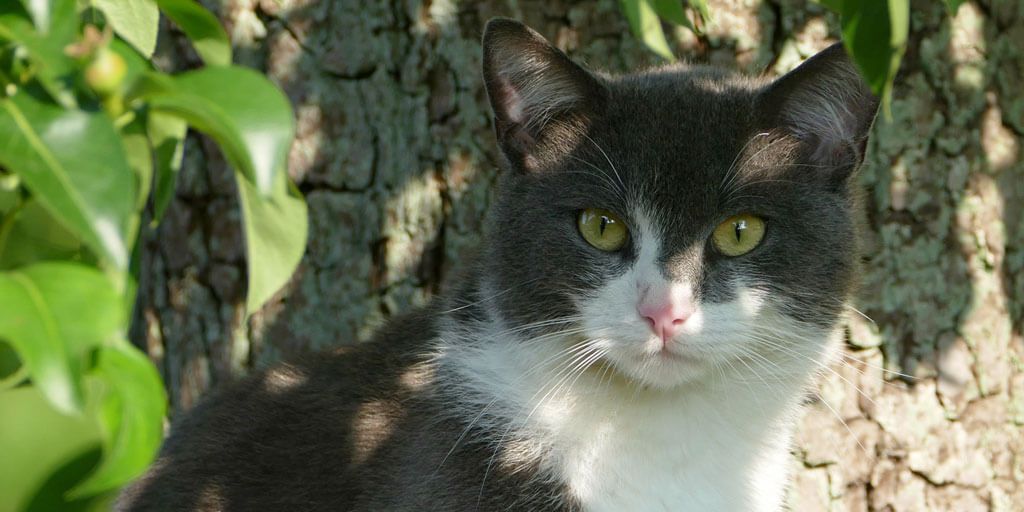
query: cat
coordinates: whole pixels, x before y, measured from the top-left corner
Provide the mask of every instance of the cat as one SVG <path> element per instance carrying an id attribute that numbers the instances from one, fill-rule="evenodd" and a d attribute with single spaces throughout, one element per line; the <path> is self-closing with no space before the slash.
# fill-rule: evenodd
<path id="1" fill-rule="evenodd" d="M 878 103 L 839 43 L 828 48 L 777 80 L 743 77 L 711 67 L 671 65 L 616 77 L 585 70 L 527 26 L 507 18 L 489 21 L 483 36 L 483 72 L 504 169 L 480 255 L 428 306 L 392 319 L 370 342 L 268 369 L 215 394 L 175 424 L 154 466 L 119 498 L 121 510 L 397 510 L 776 511 L 784 507 L 790 439 L 807 389 L 842 344 L 839 324 L 857 276 L 857 206 L 855 180 Z"/>

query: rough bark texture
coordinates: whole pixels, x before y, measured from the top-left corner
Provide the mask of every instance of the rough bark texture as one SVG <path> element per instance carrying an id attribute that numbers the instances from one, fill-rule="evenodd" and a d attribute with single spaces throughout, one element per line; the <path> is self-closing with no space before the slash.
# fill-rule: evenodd
<path id="1" fill-rule="evenodd" d="M 310 204 L 311 228 L 306 256 L 290 284 L 259 313 L 243 323 L 244 255 L 231 176 L 215 147 L 201 138 L 190 138 L 176 198 L 162 224 L 147 236 L 135 339 L 149 351 L 165 377 L 174 410 L 187 409 L 209 386 L 297 351 L 357 342 L 392 313 L 424 302 L 477 242 L 498 162 L 479 72 L 479 38 L 484 21 L 496 14 L 522 19 L 587 65 L 619 72 L 658 61 L 630 35 L 616 1 L 379 1 L 231 0 L 215 8 L 228 26 L 242 63 L 262 69 L 288 93 L 299 123 L 289 169 Z M 862 176 L 867 208 L 863 287 L 849 320 L 849 358 L 824 375 L 798 435 L 793 462 L 798 468 L 791 495 L 793 510 L 1024 510 L 1024 339 L 1024 164 L 1020 163 L 1024 136 L 1024 0 L 989 0 L 965 4 L 952 19 L 938 0 L 913 1 L 911 42 L 892 104 L 892 123 L 878 121 Z M 836 19 L 815 4 L 794 0 L 711 0 L 715 22 L 703 37 L 677 31 L 677 53 L 690 61 L 712 63 L 751 72 L 782 73 L 835 38 Z M 181 36 L 170 30 L 160 48 L 161 64 L 180 69 L 196 62 Z"/>

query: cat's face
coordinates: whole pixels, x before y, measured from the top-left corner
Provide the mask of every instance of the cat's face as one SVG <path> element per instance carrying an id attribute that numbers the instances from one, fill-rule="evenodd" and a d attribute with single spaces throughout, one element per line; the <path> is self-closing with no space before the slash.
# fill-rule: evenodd
<path id="1" fill-rule="evenodd" d="M 509 163 L 492 223 L 489 258 L 495 300 L 505 322 L 550 343 L 542 348 L 574 362 L 602 362 L 637 382 L 665 389 L 728 370 L 763 379 L 777 378 L 819 356 L 826 335 L 834 326 L 850 288 L 857 248 L 848 180 L 858 164 L 876 104 L 839 48 L 830 49 L 774 84 L 743 79 L 702 68 L 671 68 L 618 78 L 597 78 L 582 70 L 522 25 L 502 20 L 490 26 L 485 37 L 485 71 L 500 143 Z"/>

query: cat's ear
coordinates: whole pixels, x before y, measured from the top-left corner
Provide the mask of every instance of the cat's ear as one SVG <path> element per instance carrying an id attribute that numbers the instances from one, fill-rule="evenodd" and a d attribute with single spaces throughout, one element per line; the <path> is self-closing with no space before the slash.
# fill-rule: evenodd
<path id="1" fill-rule="evenodd" d="M 844 181 L 859 165 L 863 159 L 867 138 L 878 108 L 878 102 L 839 42 L 815 55 L 793 70 L 770 84 L 759 96 L 759 110 L 766 128 L 780 128 L 796 138 L 800 142 L 802 157 L 819 166 L 834 179 Z"/>
<path id="2" fill-rule="evenodd" d="M 539 34 L 521 23 L 510 19 L 494 18 L 487 23 L 483 37 L 483 75 L 492 110 L 498 143 L 514 169 L 524 172 L 533 172 L 564 155 L 579 142 L 589 124 L 603 111 L 607 98 L 607 90 L 600 80 L 576 64 Z"/>

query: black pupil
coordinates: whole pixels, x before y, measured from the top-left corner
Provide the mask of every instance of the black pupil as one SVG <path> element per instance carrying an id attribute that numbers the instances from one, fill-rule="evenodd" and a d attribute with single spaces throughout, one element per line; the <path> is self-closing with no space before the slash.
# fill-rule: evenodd
<path id="1" fill-rule="evenodd" d="M 603 235 L 607 226 L 611 223 L 610 219 L 609 218 L 605 216 L 601 216 L 600 225 L 599 232 L 600 230 L 600 235 L 604 236 Z"/>
<path id="2" fill-rule="evenodd" d="M 734 223 L 734 230 L 737 243 L 742 239 L 742 233 L 747 227 L 745 220 L 740 220 L 735 222 Z"/>

